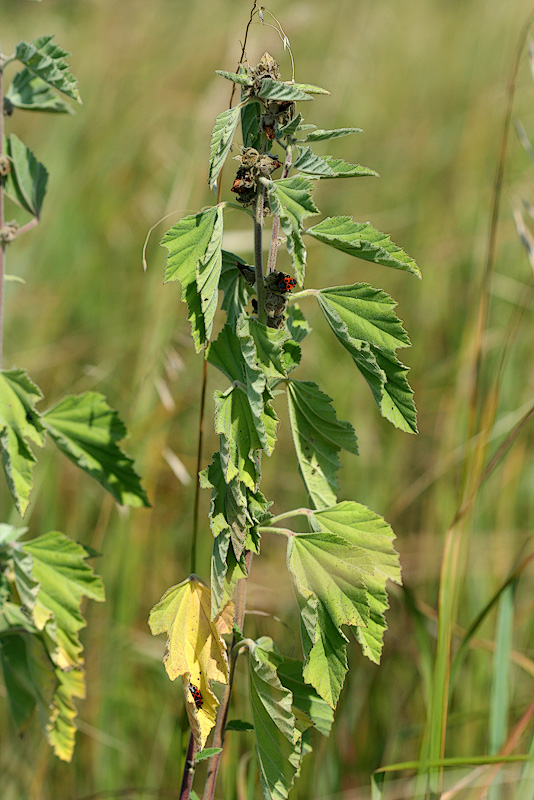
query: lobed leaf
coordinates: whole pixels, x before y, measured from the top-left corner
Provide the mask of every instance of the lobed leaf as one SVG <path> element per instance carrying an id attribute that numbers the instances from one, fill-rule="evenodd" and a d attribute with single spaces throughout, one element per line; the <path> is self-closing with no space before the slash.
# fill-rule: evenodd
<path id="1" fill-rule="evenodd" d="M 15 134 L 11 134 L 4 142 L 5 151 L 11 162 L 11 169 L 5 180 L 5 192 L 11 200 L 34 216 L 39 218 L 47 186 L 48 173 L 44 165 L 40 163 L 26 146 Z"/>
<path id="2" fill-rule="evenodd" d="M 348 286 L 338 286 L 319 290 L 316 295 L 322 311 L 338 339 L 343 343 L 347 336 L 351 339 L 363 341 L 381 350 L 393 351 L 397 348 L 410 346 L 410 340 L 400 321 L 393 311 L 396 303 L 390 296 L 366 283 L 359 283 Z"/>
<path id="3" fill-rule="evenodd" d="M 221 636 L 232 631 L 233 605 L 229 603 L 215 620 L 211 620 L 211 600 L 209 588 L 197 576 L 191 575 L 188 579 L 168 590 L 150 612 L 149 625 L 153 636 L 165 632 L 168 636 L 166 653 L 164 659 L 165 668 L 171 680 L 181 676 L 189 721 L 198 746 L 201 751 L 214 724 L 219 703 L 211 687 L 211 681 L 228 683 L 228 666 L 225 642 Z M 197 708 L 190 691 L 190 685 L 200 689 L 203 700 L 202 706 Z"/>
<path id="4" fill-rule="evenodd" d="M 216 305 L 220 272 L 222 267 L 221 248 L 223 228 L 222 207 L 216 206 L 198 214 L 184 217 L 165 234 L 161 242 L 168 252 L 165 276 L 165 282 L 179 280 L 182 287 L 182 301 L 187 302 L 195 347 L 198 353 L 211 336 Z"/>
<path id="5" fill-rule="evenodd" d="M 312 505 L 317 508 L 328 507 L 336 502 L 337 479 L 335 474 L 341 465 L 338 456 L 339 450 L 343 448 L 357 455 L 358 450 L 356 438 L 352 424 L 338 420 L 330 398 L 320 390 L 316 383 L 288 380 L 287 391 L 290 424 L 300 473 Z"/>
<path id="6" fill-rule="evenodd" d="M 303 677 L 306 682 L 312 685 L 329 706 L 333 708 L 337 705 L 348 669 L 347 652 L 348 639 L 343 632 L 332 619 L 327 611 L 318 601 L 317 597 L 313 596 L 306 601 L 302 597 L 297 596 L 301 610 L 301 634 L 305 659 Z"/>
<path id="7" fill-rule="evenodd" d="M 32 472 L 36 460 L 30 448 L 30 442 L 42 447 L 45 440 L 45 428 L 35 407 L 35 402 L 42 397 L 40 390 L 30 379 L 25 371 L 18 369 L 0 370 L 0 440 L 3 464 L 9 489 L 19 513 L 24 516 L 29 503 L 29 498 L 33 483 Z"/>
<path id="8" fill-rule="evenodd" d="M 295 726 L 295 717 L 292 710 L 292 693 L 283 686 L 277 674 L 277 669 L 280 659 L 273 650 L 273 642 L 267 637 L 263 637 L 249 646 L 249 666 L 250 694 L 256 746 L 262 790 L 266 800 L 286 800 L 299 769 L 301 754 L 301 737 Z"/>
<path id="9" fill-rule="evenodd" d="M 134 507 L 150 506 L 149 501 L 140 483 L 140 479 L 133 468 L 133 461 L 120 448 L 117 443 L 126 435 L 126 429 L 116 412 L 109 406 L 105 397 L 101 393 L 87 392 L 80 395 L 69 395 L 43 414 L 42 420 L 51 437 L 59 448 L 67 457 L 104 487 L 119 504 Z"/>
<path id="10" fill-rule="evenodd" d="M 29 69 L 25 68 L 14 76 L 6 94 L 6 98 L 14 107 L 24 110 L 58 113 L 74 113 L 70 105 L 57 96 L 47 83 L 35 75 Z"/>
<path id="11" fill-rule="evenodd" d="M 76 79 L 72 74 L 65 59 L 70 54 L 52 41 L 54 35 L 46 35 L 37 38 L 29 43 L 23 41 L 18 44 L 14 56 L 22 63 L 35 75 L 54 88 L 81 104 L 81 100 Z"/>
<path id="12" fill-rule="evenodd" d="M 407 271 L 421 278 L 420 272 L 414 260 L 399 247 L 392 242 L 389 236 L 373 228 L 369 222 L 363 223 L 355 223 L 350 216 L 328 217 L 305 232 L 322 242 L 355 257 L 393 268 Z"/>
<path id="13" fill-rule="evenodd" d="M 211 137 L 208 182 L 210 189 L 215 189 L 217 184 L 217 179 L 226 159 L 230 149 L 240 117 L 241 105 L 236 106 L 226 110 L 217 116 Z"/>

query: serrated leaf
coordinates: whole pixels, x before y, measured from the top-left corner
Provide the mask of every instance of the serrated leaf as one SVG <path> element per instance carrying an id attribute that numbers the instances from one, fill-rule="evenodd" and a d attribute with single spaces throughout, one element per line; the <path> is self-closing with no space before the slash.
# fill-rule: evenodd
<path id="1" fill-rule="evenodd" d="M 221 304 L 221 308 L 226 311 L 227 323 L 235 328 L 238 319 L 244 311 L 254 291 L 243 278 L 241 273 L 237 267 L 236 262 L 241 264 L 247 266 L 246 262 L 238 256 L 228 251 L 222 250 L 222 267 L 219 282 L 219 288 L 223 293 L 223 300 Z"/>
<path id="2" fill-rule="evenodd" d="M 135 507 L 150 506 L 147 497 L 133 468 L 133 462 L 119 447 L 117 443 L 127 434 L 126 429 L 116 412 L 108 404 L 106 399 L 101 393 L 87 392 L 80 395 L 69 395 L 43 414 L 42 420 L 51 437 L 62 452 L 73 462 L 101 484 L 120 504 Z"/>
<path id="3" fill-rule="evenodd" d="M 39 111 L 57 113 L 74 113 L 70 106 L 59 97 L 55 93 L 45 81 L 31 73 L 29 69 L 25 68 L 14 76 L 6 95 L 7 100 L 15 107 L 24 110 Z"/>
<path id="4" fill-rule="evenodd" d="M 25 553 L 20 543 L 16 542 L 11 546 L 10 553 L 13 565 L 13 574 L 15 586 L 22 606 L 28 612 L 30 616 L 32 615 L 38 593 L 41 585 L 33 578 L 33 560 L 30 554 Z"/>
<path id="5" fill-rule="evenodd" d="M 292 338 L 295 342 L 300 343 L 312 330 L 312 329 L 301 310 L 298 304 L 294 303 L 287 308 L 287 326 Z"/>
<path id="6" fill-rule="evenodd" d="M 56 669 L 55 671 L 58 682 L 51 709 L 50 720 L 46 730 L 48 740 L 57 756 L 63 761 L 70 762 L 74 751 L 76 727 L 75 721 L 77 714 L 75 700 L 85 698 L 86 692 L 85 673 L 80 669 L 73 669 L 66 671 Z"/>
<path id="7" fill-rule="evenodd" d="M 243 357 L 250 368 L 259 371 L 269 380 L 280 380 L 287 376 L 283 359 L 283 346 L 290 336 L 286 330 L 270 328 L 253 317 L 243 315 L 238 322 L 236 330 L 239 339 L 250 344 L 250 349 L 243 349 Z"/>
<path id="8" fill-rule="evenodd" d="M 257 755 L 259 765 L 261 786 L 266 800 L 286 800 L 300 766 L 301 748 L 301 737 L 295 726 L 295 719 L 292 709 L 292 694 L 281 683 L 276 671 L 280 658 L 273 650 L 272 640 L 263 637 L 249 647 L 249 669 L 251 702 Z"/>
<path id="9" fill-rule="evenodd" d="M 341 465 L 338 456 L 340 449 L 345 449 L 357 455 L 357 442 L 353 427 L 347 422 L 339 421 L 331 404 L 332 400 L 320 390 L 316 383 L 288 380 L 287 385 L 290 424 L 300 473 L 313 506 L 319 508 L 330 506 L 336 502 L 337 479 L 335 474 Z"/>
<path id="10" fill-rule="evenodd" d="M 268 190 L 269 200 L 272 212 L 280 218 L 282 228 L 287 237 L 287 247 L 299 284 L 302 285 L 304 278 L 306 262 L 306 252 L 301 234 L 304 219 L 319 212 L 311 196 L 313 184 L 310 180 L 299 176 L 278 180 L 269 183 Z"/>
<path id="11" fill-rule="evenodd" d="M 277 134 L 278 138 L 284 138 L 293 139 L 297 131 L 301 128 L 301 124 L 303 119 L 301 114 L 298 113 L 284 126 L 278 129 L 278 133 Z"/>
<path id="12" fill-rule="evenodd" d="M 396 427 L 405 432 L 414 434 L 418 432 L 416 418 L 417 414 L 413 396 L 413 392 L 406 377 L 409 369 L 400 362 L 393 353 L 387 353 L 371 346 L 359 350 L 354 347 L 345 345 L 351 354 L 355 363 L 367 381 L 382 415 Z"/>
<path id="13" fill-rule="evenodd" d="M 232 631 L 233 607 L 230 602 L 215 620 L 211 621 L 211 603 L 210 590 L 197 576 L 191 575 L 188 579 L 168 590 L 150 612 L 149 625 L 153 635 L 168 633 L 167 644 L 164 660 L 165 668 L 171 680 L 181 676 L 189 721 L 198 746 L 201 751 L 215 722 L 219 703 L 211 687 L 211 682 L 228 683 L 228 666 L 225 642 L 221 636 Z M 189 686 L 198 688 L 204 701 L 198 709 L 190 692 Z"/>
<path id="14" fill-rule="evenodd" d="M 232 382 L 236 381 L 243 382 L 246 380 L 246 373 L 242 353 L 241 343 L 235 332 L 235 325 L 226 324 L 221 330 L 216 340 L 209 343 L 206 353 L 206 358 L 212 365 L 216 367 Z"/>
<path id="15" fill-rule="evenodd" d="M 308 132 L 305 139 L 306 142 L 313 142 L 333 139 L 338 138 L 355 133 L 363 132 L 361 128 L 353 127 L 347 127 L 343 128 L 329 130 L 318 129 Z"/>
<path id="16" fill-rule="evenodd" d="M 217 754 L 222 752 L 222 748 L 218 747 L 213 747 L 209 748 L 205 748 L 201 753 L 197 755 L 195 759 L 195 763 L 198 763 L 208 759 Z"/>
<path id="17" fill-rule="evenodd" d="M 256 490 L 259 480 L 259 468 L 257 454 L 262 447 L 262 442 L 257 431 L 257 423 L 252 411 L 246 394 L 238 387 L 233 387 L 224 393 L 215 391 L 215 432 L 220 435 L 220 450 L 224 476 L 227 483 L 237 477 L 252 491 Z"/>
<path id="18" fill-rule="evenodd" d="M 44 165 L 40 163 L 26 146 L 15 134 L 11 134 L 9 138 L 4 140 L 5 151 L 11 162 L 11 170 L 5 180 L 5 189 L 7 196 L 22 208 L 34 216 L 39 218 L 43 200 L 46 192 L 48 173 Z"/>
<path id="19" fill-rule="evenodd" d="M 30 43 L 20 42 L 15 51 L 15 57 L 28 68 L 31 72 L 51 86 L 80 103 L 81 101 L 77 85 L 77 81 L 70 71 L 69 66 L 65 60 L 70 54 L 52 41 L 54 35 L 46 35 L 37 38 Z"/>
<path id="20" fill-rule="evenodd" d="M 217 184 L 217 180 L 231 147 L 237 126 L 240 119 L 241 106 L 240 104 L 230 109 L 227 109 L 217 116 L 211 136 L 209 168 L 208 182 L 210 189 L 215 189 Z"/>
<path id="21" fill-rule="evenodd" d="M 348 671 L 347 650 L 348 639 L 343 632 L 332 619 L 323 605 L 318 605 L 317 597 L 312 597 L 307 603 L 300 597 L 299 604 L 301 608 L 301 632 L 305 662 L 303 673 L 304 680 L 315 688 L 318 693 L 332 708 L 336 707 Z"/>
<path id="22" fill-rule="evenodd" d="M 187 302 L 195 347 L 198 353 L 211 335 L 216 304 L 219 279 L 222 264 L 221 249 L 223 226 L 221 207 L 216 206 L 198 214 L 184 217 L 166 232 L 161 242 L 168 252 L 165 274 L 165 282 L 179 280 L 182 287 L 182 301 Z"/>
<path id="23" fill-rule="evenodd" d="M 241 556 L 244 548 L 247 524 L 251 522 L 247 512 L 246 487 L 240 483 L 238 476 L 226 484 L 221 463 L 220 453 L 215 453 L 210 466 L 201 472 L 201 488 L 212 488 L 209 516 L 212 533 L 216 537 L 225 531 L 229 531 L 235 555 L 238 560 Z"/>
<path id="24" fill-rule="evenodd" d="M 323 177 L 334 177 L 335 173 L 323 157 L 318 156 L 312 151 L 310 147 L 300 147 L 298 157 L 292 165 L 293 168 L 302 172 Z"/>
<path id="25" fill-rule="evenodd" d="M 9 708 L 16 727 L 20 731 L 25 728 L 37 705 L 43 728 L 48 723 L 50 706 L 52 702 L 56 685 L 54 669 L 42 640 L 38 634 L 27 635 L 11 630 L 7 636 L 3 636 L 0 641 L 0 658 Z"/>
<path id="26" fill-rule="evenodd" d="M 215 73 L 220 76 L 237 84 L 244 86 L 251 86 L 252 82 L 251 78 L 245 73 L 240 73 L 240 74 L 229 72 L 225 70 L 215 70 Z"/>
<path id="27" fill-rule="evenodd" d="M 303 670 L 304 664 L 296 659 L 286 657 L 282 659 L 277 668 L 278 677 L 285 688 L 291 691 L 293 698 L 293 707 L 305 713 L 313 725 L 323 736 L 328 736 L 332 726 L 334 717 L 332 707 L 319 696 L 310 684 L 304 681 Z"/>
<path id="28" fill-rule="evenodd" d="M 322 157 L 323 160 L 334 174 L 323 176 L 324 177 L 346 178 L 353 177 L 361 177 L 368 176 L 379 177 L 379 173 L 374 170 L 357 164 L 352 164 L 341 159 L 336 158 L 327 155 Z"/>
<path id="29" fill-rule="evenodd" d="M 318 240 L 352 256 L 386 266 L 410 272 L 420 278 L 420 272 L 414 260 L 399 247 L 392 242 L 389 236 L 373 228 L 369 222 L 363 223 L 354 222 L 350 216 L 328 217 L 305 232 Z"/>
<path id="30" fill-rule="evenodd" d="M 0 523 L 0 548 L 8 546 L 18 541 L 22 535 L 28 531 L 28 527 L 17 528 L 14 526 L 4 523 Z"/>
<path id="31" fill-rule="evenodd" d="M 29 497 L 33 484 L 32 475 L 35 458 L 28 445 L 32 442 L 42 447 L 45 440 L 45 430 L 35 406 L 35 402 L 42 397 L 40 390 L 30 379 L 24 370 L 17 369 L 0 371 L 0 441 L 2 452 L 2 458 L 8 485 L 19 513 L 23 516 L 29 503 Z"/>
<path id="32" fill-rule="evenodd" d="M 33 558 L 33 578 L 41 584 L 33 613 L 35 623 L 41 631 L 45 628 L 55 642 L 57 650 L 52 656 L 55 664 L 62 670 L 80 666 L 83 662 L 81 655 L 83 649 L 77 633 L 86 625 L 80 610 L 82 598 L 87 597 L 97 601 L 104 601 L 104 589 L 101 579 L 86 562 L 87 554 L 83 547 L 59 532 L 53 531 L 22 544 L 23 550 Z"/>
<path id="33" fill-rule="evenodd" d="M 397 304 L 388 294 L 365 283 L 359 283 L 348 286 L 338 286 L 319 290 L 316 295 L 321 309 L 335 334 L 341 341 L 347 334 L 352 339 L 363 341 L 379 349 L 392 352 L 397 348 L 410 346 L 410 340 L 400 321 L 393 310 Z"/>
<path id="34" fill-rule="evenodd" d="M 262 81 L 262 86 L 257 96 L 264 100 L 273 100 L 285 102 L 292 102 L 310 100 L 314 99 L 310 94 L 293 84 L 289 84 L 274 80 L 270 78 L 264 78 Z"/>
<path id="35" fill-rule="evenodd" d="M 216 537 L 213 544 L 211 562 L 211 615 L 213 620 L 219 614 L 224 606 L 232 600 L 235 588 L 239 580 L 248 576 L 246 565 L 244 558 L 236 559 L 233 547 L 230 547 L 230 531 L 226 529 Z"/>

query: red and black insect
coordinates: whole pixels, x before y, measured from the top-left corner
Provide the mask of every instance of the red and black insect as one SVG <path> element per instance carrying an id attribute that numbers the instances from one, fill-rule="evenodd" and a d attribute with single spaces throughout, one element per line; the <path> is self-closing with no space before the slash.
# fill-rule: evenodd
<path id="1" fill-rule="evenodd" d="M 296 280 L 292 278 L 287 274 L 283 273 L 280 273 L 276 284 L 280 292 L 290 292 L 297 284 Z"/>
<path id="2" fill-rule="evenodd" d="M 195 703 L 196 708 L 198 709 L 202 708 L 204 700 L 200 691 L 197 687 L 192 684 L 189 684 L 189 690 L 192 696 Z"/>

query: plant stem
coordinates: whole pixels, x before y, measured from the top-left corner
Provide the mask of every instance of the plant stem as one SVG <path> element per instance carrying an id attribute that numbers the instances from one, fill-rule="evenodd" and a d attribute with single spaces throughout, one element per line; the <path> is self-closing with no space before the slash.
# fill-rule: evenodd
<path id="1" fill-rule="evenodd" d="M 212 747 L 223 748 L 224 734 L 237 662 L 236 636 L 234 634 L 230 650 L 230 657 L 229 678 L 222 697 L 219 709 L 212 743 Z M 247 578 L 243 578 L 238 582 L 236 592 L 236 604 L 234 621 L 237 628 L 242 632 L 246 608 Z M 213 800 L 221 753 L 217 753 L 210 759 L 203 798 L 203 800 Z M 248 575 L 250 571 L 253 552 L 247 550 L 245 560 Z"/>
<path id="2" fill-rule="evenodd" d="M 254 229 L 254 257 L 256 281 L 255 283 L 256 287 L 258 307 L 258 319 L 260 323 L 266 324 L 267 318 L 265 306 L 264 280 L 262 258 L 262 243 L 263 223 L 264 201 L 265 188 L 261 186 L 256 199 Z"/>
<path id="3" fill-rule="evenodd" d="M 207 361 L 205 357 L 203 360 L 203 368 L 201 392 L 200 405 L 200 413 L 198 434 L 197 455 L 196 481 L 193 516 L 193 528 L 191 550 L 191 573 L 196 573 L 196 558 L 198 531 L 199 503 L 200 493 L 200 483 L 199 474 L 201 467 L 203 438 L 205 402 L 207 379 Z"/>
<path id="4" fill-rule="evenodd" d="M 181 787 L 180 791 L 179 800 L 189 800 L 191 790 L 194 776 L 195 766 L 195 759 L 197 748 L 196 742 L 193 733 L 191 733 L 185 762 Z"/>
<path id="5" fill-rule="evenodd" d="M 2 240 L 0 243 L 0 368 L 2 367 L 3 353 L 3 328 L 4 306 L 5 268 L 5 257 L 6 243 Z M 3 90 L 3 57 L 0 51 L 0 101 L 1 105 L 0 112 L 0 156 L 3 155 L 4 125 Z M 5 179 L 1 178 L 0 181 L 0 229 L 4 228 L 4 209 L 3 205 L 4 193 L 3 184 Z"/>
<path id="6" fill-rule="evenodd" d="M 267 276 L 275 270 L 279 241 L 278 237 L 280 225 L 280 217 L 275 217 L 273 222 L 269 255 L 266 272 Z M 288 175 L 291 163 L 292 155 L 292 148 L 290 145 L 286 152 L 286 157 L 281 178 L 285 179 Z"/>

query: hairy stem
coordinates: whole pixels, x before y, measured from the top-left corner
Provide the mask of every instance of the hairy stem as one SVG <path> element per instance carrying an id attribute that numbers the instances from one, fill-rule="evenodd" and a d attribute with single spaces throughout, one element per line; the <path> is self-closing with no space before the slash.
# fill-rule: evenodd
<path id="1" fill-rule="evenodd" d="M 267 318 L 265 307 L 264 279 L 262 257 L 262 243 L 263 221 L 265 189 L 262 185 L 256 198 L 254 229 L 254 257 L 256 281 L 255 283 L 256 287 L 258 307 L 258 319 L 260 323 L 266 324 Z"/>
<path id="2" fill-rule="evenodd" d="M 212 747 L 223 748 L 224 734 L 232 691 L 238 654 L 236 638 L 234 634 L 230 650 L 230 657 L 229 678 L 222 697 L 219 709 L 212 743 Z M 238 582 L 236 592 L 236 602 L 234 622 L 237 627 L 242 633 L 246 607 L 247 579 L 243 578 Z M 217 753 L 210 759 L 203 798 L 203 800 L 213 800 L 215 789 L 221 753 Z M 251 551 L 247 551 L 245 558 L 247 573 L 249 575 L 253 555 Z"/>
<path id="3" fill-rule="evenodd" d="M 190 796 L 194 776 L 195 766 L 195 760 L 197 748 L 196 742 L 192 733 L 191 732 L 185 762 L 181 787 L 179 796 L 179 800 L 188 800 Z"/>
<path id="4" fill-rule="evenodd" d="M 267 276 L 275 270 L 279 241 L 280 217 L 275 217 L 273 222 L 270 248 L 266 272 Z M 286 153 L 286 157 L 281 178 L 283 179 L 287 177 L 289 172 L 292 156 L 292 147 L 288 146 Z"/>

